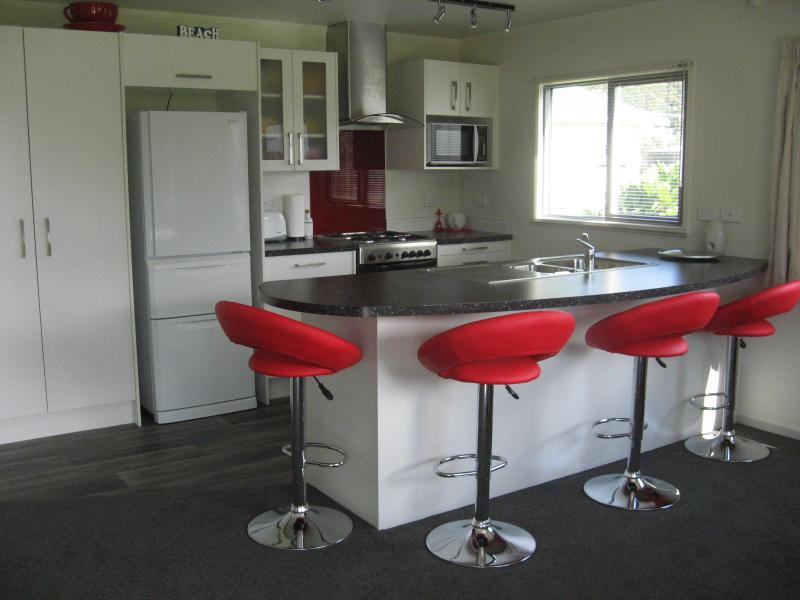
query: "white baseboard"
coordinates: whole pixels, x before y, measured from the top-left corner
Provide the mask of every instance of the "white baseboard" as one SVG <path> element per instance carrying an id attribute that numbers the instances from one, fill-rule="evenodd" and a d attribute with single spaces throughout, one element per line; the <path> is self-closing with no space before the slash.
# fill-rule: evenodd
<path id="1" fill-rule="evenodd" d="M 81 408 L 72 410 L 54 412 L 9 419 L 0 420 L 0 444 L 8 443 L 112 426 L 127 424 L 138 424 L 138 403 L 133 400 L 125 402 Z"/>
<path id="2" fill-rule="evenodd" d="M 736 422 L 782 436 L 794 439 L 800 440 L 800 432 L 796 429 L 783 426 L 771 423 L 758 419 L 739 414 L 736 417 Z"/>
<path id="3" fill-rule="evenodd" d="M 171 423 L 212 416 L 256 408 L 257 405 L 256 396 L 205 405 L 167 411 L 159 411 L 152 414 L 156 423 L 161 424 Z"/>

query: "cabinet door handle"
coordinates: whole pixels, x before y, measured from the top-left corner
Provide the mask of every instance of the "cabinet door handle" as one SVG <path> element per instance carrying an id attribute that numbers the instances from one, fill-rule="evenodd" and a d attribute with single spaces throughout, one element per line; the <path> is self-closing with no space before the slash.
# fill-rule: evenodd
<path id="1" fill-rule="evenodd" d="M 298 144 L 299 148 L 298 153 L 298 164 L 303 166 L 305 157 L 304 154 L 304 133 L 298 133 Z"/>
<path id="2" fill-rule="evenodd" d="M 311 263 L 296 263 L 295 262 L 294 267 L 298 268 L 309 267 L 318 267 L 327 265 L 327 262 L 313 262 Z"/>
<path id="3" fill-rule="evenodd" d="M 19 226 L 20 248 L 20 258 L 25 259 L 27 256 L 25 234 L 25 230 L 24 219 L 20 218 L 19 220 Z"/>
<path id="4" fill-rule="evenodd" d="M 467 82 L 465 85 L 465 109 L 468 113 L 471 109 L 472 86 L 471 82 Z"/>
<path id="5" fill-rule="evenodd" d="M 200 79 L 209 80 L 213 78 L 213 76 L 209 74 L 204 74 L 182 73 L 176 73 L 175 77 L 185 79 Z"/>
<path id="6" fill-rule="evenodd" d="M 458 81 L 451 81 L 451 95 L 450 93 L 451 101 L 451 110 L 456 110 L 456 106 L 458 97 Z"/>
<path id="7" fill-rule="evenodd" d="M 476 247 L 462 247 L 461 250 L 463 252 L 468 252 L 485 251 L 489 249 L 489 247 L 487 246 L 478 246 Z"/>
<path id="8" fill-rule="evenodd" d="M 293 135 L 290 131 L 287 135 L 288 137 L 289 155 L 288 164 L 293 166 L 294 162 L 294 139 Z"/>
<path id="9" fill-rule="evenodd" d="M 52 256 L 51 228 L 49 216 L 44 219 L 45 230 L 46 236 L 46 256 Z"/>

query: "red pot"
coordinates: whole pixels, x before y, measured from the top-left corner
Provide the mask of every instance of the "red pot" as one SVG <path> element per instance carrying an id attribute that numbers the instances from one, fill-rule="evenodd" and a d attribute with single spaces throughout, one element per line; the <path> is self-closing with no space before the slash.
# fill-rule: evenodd
<path id="1" fill-rule="evenodd" d="M 115 4 L 104 2 L 74 2 L 63 9 L 63 14 L 70 22 L 84 22 L 88 21 L 114 23 L 118 15 L 118 8 Z"/>

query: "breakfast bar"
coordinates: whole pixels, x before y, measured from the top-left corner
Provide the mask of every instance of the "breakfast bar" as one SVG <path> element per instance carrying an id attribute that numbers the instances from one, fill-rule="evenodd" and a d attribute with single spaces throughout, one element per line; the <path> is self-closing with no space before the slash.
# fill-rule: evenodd
<path id="1" fill-rule="evenodd" d="M 308 469 L 308 482 L 380 530 L 470 504 L 475 496 L 471 477 L 445 481 L 434 475 L 433 466 L 443 456 L 475 451 L 475 410 L 473 386 L 436 377 L 418 362 L 417 349 L 428 337 L 461 324 L 514 311 L 558 308 L 574 315 L 578 327 L 561 354 L 542 363 L 542 378 L 534 383 L 515 386 L 519 401 L 497 388 L 495 402 L 495 452 L 509 460 L 509 467 L 493 474 L 492 491 L 497 496 L 617 460 L 627 453 L 625 441 L 599 441 L 590 434 L 590 424 L 601 417 L 629 415 L 633 374 L 629 357 L 590 349 L 583 340 L 586 329 L 599 319 L 649 299 L 699 290 L 717 290 L 723 301 L 751 292 L 767 265 L 764 260 L 730 257 L 704 262 L 684 262 L 662 259 L 655 250 L 598 253 L 596 260 L 625 267 L 587 272 L 539 273 L 525 261 L 473 266 L 404 270 L 333 277 L 266 282 L 260 286 L 261 299 L 268 305 L 303 313 L 303 320 L 360 345 L 365 357 L 354 367 L 325 379 L 336 398 L 331 403 L 312 385 L 308 385 L 307 439 L 346 448 L 349 460 L 341 469 Z M 669 372 L 654 368 L 650 374 L 645 451 L 675 442 L 700 432 L 700 416 L 685 400 L 695 393 L 719 391 L 724 352 L 723 340 L 700 334 L 691 336 L 689 353 L 667 361 Z"/>

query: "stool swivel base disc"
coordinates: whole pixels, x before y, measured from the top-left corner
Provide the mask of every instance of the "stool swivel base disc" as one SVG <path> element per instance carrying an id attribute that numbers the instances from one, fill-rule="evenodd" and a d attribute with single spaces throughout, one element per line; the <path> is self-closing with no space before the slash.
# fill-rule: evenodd
<path id="1" fill-rule="evenodd" d="M 726 463 L 754 462 L 766 459 L 770 453 L 770 448 L 759 442 L 736 435 L 726 435 L 722 433 L 697 435 L 684 441 L 684 445 L 687 450 L 700 457 Z"/>
<path id="2" fill-rule="evenodd" d="M 293 550 L 310 550 L 328 547 L 342 541 L 352 532 L 353 524 L 349 517 L 337 510 L 325 507 L 311 505 L 303 512 L 294 512 L 288 508 L 281 511 L 271 510 L 257 516 L 248 524 L 248 536 L 259 544 L 278 549 Z"/>
<path id="3" fill-rule="evenodd" d="M 503 567 L 522 562 L 530 557 L 535 551 L 536 543 L 531 534 L 516 526 L 500 521 L 492 521 L 485 527 L 474 527 L 471 518 L 442 524 L 428 534 L 426 541 L 427 549 L 437 557 L 457 565 L 481 568 L 492 567 Z"/>
<path id="4" fill-rule="evenodd" d="M 659 479 L 651 477 L 618 475 L 611 474 L 594 477 L 585 483 L 583 489 L 587 496 L 599 503 L 612 507 L 635 511 L 657 510 L 667 508 L 677 503 L 680 498 L 680 492 L 675 486 Z"/>

